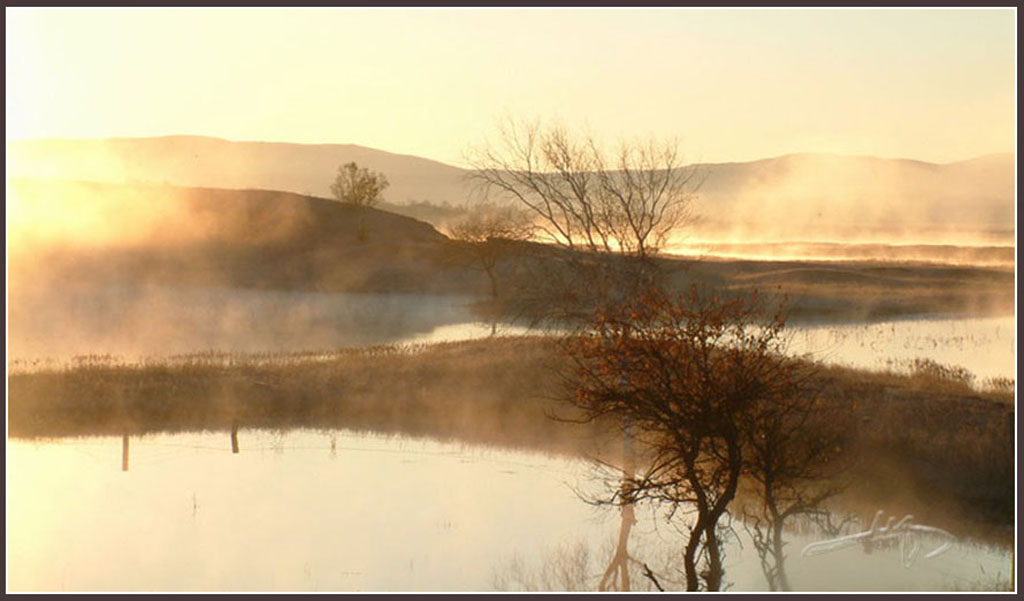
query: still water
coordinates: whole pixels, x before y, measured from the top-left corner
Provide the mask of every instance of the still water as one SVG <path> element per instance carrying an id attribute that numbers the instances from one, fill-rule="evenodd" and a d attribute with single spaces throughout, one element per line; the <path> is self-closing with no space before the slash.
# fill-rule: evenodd
<path id="1" fill-rule="evenodd" d="M 9 357 L 20 359 L 55 358 L 59 360 L 85 354 L 109 354 L 131 361 L 145 358 L 212 350 L 232 352 L 283 352 L 334 349 L 339 347 L 394 343 L 413 339 L 431 341 L 431 334 L 440 328 L 475 321 L 470 309 L 472 297 L 407 294 L 352 294 L 133 284 L 99 285 L 69 282 L 56 294 L 20 290 L 10 302 Z M 490 331 L 481 324 L 472 333 L 479 337 Z"/>
<path id="2" fill-rule="evenodd" d="M 975 376 L 979 383 L 987 378 L 1015 378 L 1015 316 L 944 319 L 906 319 L 864 324 L 790 327 L 790 350 L 795 354 L 807 353 L 818 360 L 860 368 L 875 369 L 900 368 L 902 362 L 919 358 L 930 359 L 944 365 L 964 367 Z"/>
<path id="3" fill-rule="evenodd" d="M 330 350 L 342 347 L 381 344 L 427 343 L 489 337 L 492 325 L 480 322 L 471 311 L 472 297 L 407 294 L 346 294 L 131 285 L 88 286 L 69 283 L 58 297 L 29 298 L 10 303 L 8 356 L 15 361 L 9 365 L 17 370 L 42 358 L 61 365 L 77 355 L 106 354 L 128 361 L 208 350 L 246 353 Z M 1007 316 L 986 318 L 907 319 L 865 324 L 790 327 L 793 351 L 832 363 L 875 369 L 889 368 L 889 361 L 922 357 L 969 369 L 979 379 L 1015 376 L 1015 317 Z M 509 335 L 531 332 L 524 327 L 499 323 L 499 333 Z"/>
<path id="4" fill-rule="evenodd" d="M 602 490 L 592 465 L 582 460 L 409 438 L 340 431 L 239 431 L 233 453 L 229 433 L 169 434 L 130 438 L 103 437 L 44 441 L 7 440 L 7 582 L 10 591 L 319 591 L 459 591 L 530 586 L 530 575 L 562 557 L 559 551 L 579 545 L 591 550 L 582 586 L 593 588 L 610 556 L 619 527 L 618 509 L 587 506 L 577 494 Z M 816 557 L 800 557 L 799 549 L 818 538 L 807 534 L 789 541 L 791 581 L 797 590 L 929 590 L 973 587 L 995 579 L 1009 581 L 1010 551 L 978 547 L 962 541 L 938 557 L 902 566 L 898 550 L 865 552 L 855 547 Z M 656 508 L 640 507 L 629 545 L 633 556 L 656 567 L 678 549 L 682 539 Z M 764 590 L 764 581 L 744 528 L 734 524 L 737 534 L 726 550 L 727 580 L 734 590 Z M 517 563 L 524 578 L 509 578 L 509 566 Z M 900 515 L 914 511 L 912 506 L 886 509 Z"/>
<path id="5" fill-rule="evenodd" d="M 828 363 L 875 370 L 905 370 L 909 361 L 920 358 L 929 359 L 944 365 L 963 367 L 974 375 L 976 385 L 990 378 L 1015 378 L 1015 316 L 943 319 L 928 318 L 895 320 L 863 324 L 795 325 L 787 328 L 788 351 L 794 355 L 804 355 Z M 437 327 L 430 333 L 409 337 L 402 342 L 431 342 L 477 338 L 489 335 L 490 325 L 470 322 Z M 514 334 L 529 333 L 528 329 L 516 326 L 502 325 L 502 333 Z"/>

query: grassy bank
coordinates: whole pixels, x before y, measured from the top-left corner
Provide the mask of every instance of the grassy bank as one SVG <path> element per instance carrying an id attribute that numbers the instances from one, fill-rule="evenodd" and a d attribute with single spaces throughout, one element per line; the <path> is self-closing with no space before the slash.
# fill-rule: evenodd
<path id="1" fill-rule="evenodd" d="M 62 368 L 9 376 L 9 435 L 17 437 L 44 437 L 225 429 L 236 423 L 241 427 L 324 427 L 404 433 L 511 447 L 535 448 L 555 452 L 576 452 L 593 433 L 549 418 L 558 381 L 551 345 L 537 339 L 511 338 L 414 347 L 376 346 L 319 354 L 246 355 L 200 354 L 177 357 L 157 363 L 124 365 L 100 357 L 86 358 Z"/>
<path id="2" fill-rule="evenodd" d="M 307 427 L 380 431 L 558 453 L 614 456 L 617 446 L 611 425 L 570 423 L 551 416 L 571 417 L 568 407 L 559 402 L 564 361 L 552 340 L 525 336 L 412 347 L 379 346 L 320 354 L 239 355 L 205 354 L 182 356 L 155 363 L 124 365 L 100 358 L 84 359 L 61 368 L 9 375 L 8 436 L 24 438 L 136 434 L 171 431 L 226 430 L 233 426 L 282 428 Z M 979 525 L 1001 533 L 1014 519 L 1013 391 L 978 392 L 946 372 L 923 369 L 911 375 L 822 366 L 816 371 L 823 399 L 854 414 L 858 427 L 849 433 L 848 448 L 860 458 L 853 472 L 853 488 L 864 503 L 893 508 L 910 499 L 929 508 L 930 516 L 965 515 Z"/>

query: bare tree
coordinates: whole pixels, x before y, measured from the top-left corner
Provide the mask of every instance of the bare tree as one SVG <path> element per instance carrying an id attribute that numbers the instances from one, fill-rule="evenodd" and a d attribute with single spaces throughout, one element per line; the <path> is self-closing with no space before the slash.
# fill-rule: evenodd
<path id="1" fill-rule="evenodd" d="M 643 291 L 660 288 L 662 274 L 654 260 L 674 230 L 692 220 L 691 207 L 700 183 L 695 169 L 683 167 L 676 142 L 651 140 L 620 143 L 617 152 L 609 153 L 591 136 L 574 136 L 559 124 L 544 126 L 539 122 L 525 123 L 509 119 L 499 126 L 499 143 L 479 149 L 469 160 L 475 170 L 472 175 L 487 193 L 509 198 L 533 215 L 545 246 L 536 246 L 540 256 L 528 263 L 534 272 L 518 286 L 518 311 L 534 318 L 551 317 L 562 322 L 581 319 L 596 307 L 608 307 Z M 611 586 L 629 588 L 627 542 L 632 519 L 632 497 L 626 494 L 628 485 L 622 488 L 623 526 L 619 546 L 600 583 L 601 589 Z M 634 476 L 632 452 L 633 440 L 631 415 L 622 415 L 624 457 L 623 478 L 628 483 Z"/>
<path id="2" fill-rule="evenodd" d="M 539 122 L 523 123 L 509 119 L 499 127 L 500 142 L 477 150 L 468 160 L 475 169 L 471 175 L 488 193 L 510 198 L 534 216 L 542 240 L 569 252 L 554 255 L 572 265 L 542 282 L 549 287 L 549 297 L 559 301 L 580 301 L 580 295 L 588 292 L 592 301 L 627 296 L 631 290 L 649 286 L 650 258 L 657 255 L 673 230 L 687 223 L 692 218 L 691 207 L 700 182 L 695 169 L 682 167 L 677 143 L 652 140 L 621 144 L 616 153 L 606 153 L 591 136 L 572 136 L 562 125 L 542 126 Z"/>
<path id="3" fill-rule="evenodd" d="M 770 311 L 764 301 L 755 294 L 749 298 L 721 299 L 692 290 L 686 296 L 674 297 L 654 291 L 645 292 L 616 308 L 600 311 L 590 330 L 566 340 L 567 352 L 576 367 L 569 381 L 572 404 L 589 420 L 612 416 L 626 427 L 635 427 L 636 441 L 643 446 L 647 467 L 606 502 L 619 504 L 648 499 L 669 504 L 673 508 L 692 507 L 696 517 L 690 525 L 683 559 L 687 590 L 721 590 L 724 575 L 719 523 L 736 494 L 746 466 L 744 451 L 762 408 L 785 400 L 800 384 L 796 364 L 783 355 L 782 314 Z"/>
<path id="4" fill-rule="evenodd" d="M 372 172 L 366 168 L 361 168 L 353 161 L 340 166 L 334 182 L 330 187 L 331 193 L 340 202 L 362 207 L 371 207 L 377 205 L 382 199 L 381 193 L 388 187 L 389 183 L 384 173 Z"/>
<path id="5" fill-rule="evenodd" d="M 499 296 L 498 279 L 496 270 L 500 258 L 508 252 L 510 245 L 528 240 L 532 235 L 534 226 L 525 214 L 511 207 L 502 208 L 491 206 L 475 207 L 466 217 L 449 228 L 450 238 L 456 243 L 451 247 L 457 258 L 482 270 L 488 277 L 492 300 L 497 301 Z"/>

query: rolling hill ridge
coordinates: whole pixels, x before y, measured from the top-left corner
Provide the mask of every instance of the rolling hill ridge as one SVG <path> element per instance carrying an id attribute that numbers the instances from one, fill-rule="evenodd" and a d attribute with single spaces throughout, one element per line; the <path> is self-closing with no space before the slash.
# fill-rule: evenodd
<path id="1" fill-rule="evenodd" d="M 694 209 L 703 218 L 697 236 L 734 240 L 853 239 L 864 242 L 908 238 L 915 242 L 960 241 L 988 234 L 1004 243 L 1013 239 L 1015 162 L 1013 154 L 996 154 L 942 165 L 914 160 L 819 154 L 794 154 L 743 163 L 711 163 L 694 165 L 704 180 Z M 11 176 L 83 180 L 119 183 L 154 183 L 193 187 L 276 190 L 311 196 L 326 196 L 338 166 L 350 160 L 386 174 L 392 185 L 385 191 L 385 200 L 393 206 L 419 202 L 462 204 L 479 194 L 470 181 L 471 171 L 415 156 L 395 154 L 355 145 L 240 142 L 197 136 L 171 136 L 154 138 L 120 138 L 89 140 L 45 139 L 9 142 L 7 170 Z"/>

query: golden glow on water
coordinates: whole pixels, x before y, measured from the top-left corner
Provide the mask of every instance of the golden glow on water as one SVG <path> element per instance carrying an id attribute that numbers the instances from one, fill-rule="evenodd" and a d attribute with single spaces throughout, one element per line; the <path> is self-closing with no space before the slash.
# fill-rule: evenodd
<path id="1" fill-rule="evenodd" d="M 598 510 L 581 502 L 569 486 L 600 487 L 587 464 L 577 461 L 406 438 L 309 431 L 277 432 L 240 429 L 238 454 L 232 453 L 228 432 L 131 437 L 129 469 L 122 472 L 122 437 L 7 442 L 7 584 L 10 591 L 316 591 L 432 591 L 489 590 L 514 556 L 530 567 L 540 567 L 557 547 L 582 542 L 603 562 L 600 550 L 619 532 L 617 512 Z M 968 584 L 1009 571 L 1011 558 L 1007 552 L 960 545 L 935 560 L 904 568 L 890 551 L 866 555 L 857 548 L 823 557 L 803 558 L 794 550 L 789 563 L 793 585 L 803 590 L 926 590 Z M 630 549 L 648 559 L 679 547 L 678 532 L 660 522 L 661 511 L 640 507 Z M 763 590 L 764 583 L 749 541 L 727 548 L 727 579 L 739 590 Z M 793 550 L 815 539 L 800 536 L 790 539 Z M 892 507 L 891 512 L 913 511 L 913 507 Z"/>
<path id="2" fill-rule="evenodd" d="M 96 438 L 38 443 L 8 441 L 9 586 L 14 590 L 309 590 L 322 589 L 421 590 L 485 588 L 492 559 L 529 543 L 552 542 L 586 522 L 585 510 L 567 521 L 578 501 L 563 481 L 573 481 L 571 463 L 535 455 L 511 454 L 393 438 L 307 432 L 282 435 L 241 430 L 239 454 L 230 453 L 229 434 L 159 435 L 130 439 L 130 470 L 123 472 L 121 438 Z"/>
<path id="3" fill-rule="evenodd" d="M 1015 264 L 1014 247 L 947 247 L 931 245 L 870 245 L 782 243 L 754 244 L 709 244 L 677 245 L 665 250 L 666 255 L 691 259 L 802 262 L 875 262 L 905 265 L 915 263 L 985 267 L 1014 268 Z"/>

